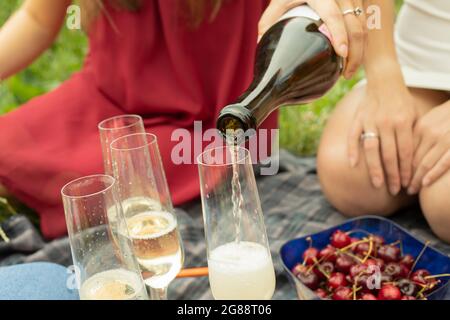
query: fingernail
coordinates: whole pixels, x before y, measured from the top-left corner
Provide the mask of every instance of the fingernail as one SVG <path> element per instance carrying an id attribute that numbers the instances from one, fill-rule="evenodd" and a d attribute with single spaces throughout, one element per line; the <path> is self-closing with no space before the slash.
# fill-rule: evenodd
<path id="1" fill-rule="evenodd" d="M 381 178 L 377 177 L 374 177 L 372 180 L 373 184 L 376 188 L 380 188 L 382 186 L 382 182 Z"/>
<path id="2" fill-rule="evenodd" d="M 430 180 L 429 178 L 424 178 L 422 184 L 424 187 L 428 187 L 429 186 L 431 181 Z"/>
<path id="3" fill-rule="evenodd" d="M 410 180 L 409 178 L 406 178 L 402 179 L 402 186 L 405 188 L 407 188 L 409 184 Z"/>
<path id="4" fill-rule="evenodd" d="M 397 194 L 399 193 L 401 188 L 397 185 L 391 185 L 390 187 L 390 191 L 393 196 L 399 195 Z"/>
<path id="5" fill-rule="evenodd" d="M 411 187 L 407 190 L 408 195 L 415 195 L 417 192 L 415 188 Z"/>
<path id="6" fill-rule="evenodd" d="M 342 44 L 339 48 L 340 54 L 343 58 L 347 58 L 348 54 L 348 46 L 346 44 Z"/>

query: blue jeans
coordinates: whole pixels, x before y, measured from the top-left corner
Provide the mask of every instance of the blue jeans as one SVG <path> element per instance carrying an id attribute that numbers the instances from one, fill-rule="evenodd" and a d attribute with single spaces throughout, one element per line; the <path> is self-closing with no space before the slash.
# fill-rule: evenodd
<path id="1" fill-rule="evenodd" d="M 31 263 L 29 264 L 23 264 L 5 267 L 0 267 L 0 300 L 79 300 L 78 290 L 71 290 L 67 288 L 67 282 L 70 275 L 65 267 L 56 264 L 48 263 Z"/>

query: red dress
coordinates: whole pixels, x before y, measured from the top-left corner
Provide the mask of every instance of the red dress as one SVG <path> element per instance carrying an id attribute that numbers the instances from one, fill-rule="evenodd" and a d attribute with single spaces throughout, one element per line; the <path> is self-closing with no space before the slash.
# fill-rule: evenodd
<path id="1" fill-rule="evenodd" d="M 181 19 L 179 10 L 175 9 L 180 0 L 152 0 L 143 2 L 145 6 L 137 13 L 118 11 L 108 8 L 109 19 L 103 14 L 92 25 L 90 33 L 90 50 L 83 69 L 52 92 L 34 99 L 18 109 L 0 118 L 0 181 L 17 197 L 40 214 L 42 232 L 49 239 L 65 234 L 66 228 L 60 190 L 65 183 L 77 177 L 103 172 L 101 149 L 97 125 L 102 119 L 121 114 L 141 114 L 144 118 L 147 131 L 157 135 L 169 185 L 175 206 L 199 196 L 198 172 L 196 165 L 175 165 L 170 158 L 172 148 L 177 142 L 171 142 L 172 131 L 177 128 L 186 128 L 192 132 L 194 120 L 202 120 L 204 129 L 214 127 L 217 114 L 223 106 L 234 101 L 247 87 L 251 81 L 256 43 L 258 22 L 267 4 L 268 0 L 226 0 L 215 21 L 206 22 L 196 29 L 191 28 Z M 276 114 L 263 125 L 268 128 L 276 128 Z"/>

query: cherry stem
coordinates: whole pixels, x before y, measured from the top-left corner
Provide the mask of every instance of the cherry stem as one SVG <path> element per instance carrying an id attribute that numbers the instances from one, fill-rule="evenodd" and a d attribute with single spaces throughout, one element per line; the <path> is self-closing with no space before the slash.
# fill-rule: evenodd
<path id="1" fill-rule="evenodd" d="M 387 245 L 392 246 L 396 246 L 397 244 L 401 244 L 401 241 L 399 240 L 396 241 L 389 244 Z"/>
<path id="2" fill-rule="evenodd" d="M 373 240 L 371 236 L 369 238 L 369 249 L 365 257 L 363 258 L 362 263 L 365 263 L 371 254 L 373 249 Z"/>
<path id="3" fill-rule="evenodd" d="M 450 274 L 440 274 L 436 275 L 432 275 L 426 276 L 423 278 L 427 280 L 430 279 L 431 279 L 443 277 L 450 277 Z"/>
<path id="4" fill-rule="evenodd" d="M 362 243 L 365 243 L 369 241 L 369 239 L 365 238 L 362 240 L 356 241 L 338 250 L 343 251 L 345 251 L 349 249 L 349 248 L 353 248 L 353 247 Z"/>
<path id="5" fill-rule="evenodd" d="M 313 243 L 312 239 L 310 236 L 306 238 L 306 241 L 310 242 L 309 243 L 309 248 L 311 248 Z"/>
<path id="6" fill-rule="evenodd" d="M 321 268 L 320 263 L 317 267 L 320 272 L 328 279 L 330 278 L 330 275 Z"/>
<path id="7" fill-rule="evenodd" d="M 307 273 L 311 272 L 312 270 L 315 266 L 319 267 L 319 263 L 321 259 L 317 260 L 314 256 L 313 261 L 314 261 L 314 265 L 313 263 L 307 270 Z"/>
<path id="8" fill-rule="evenodd" d="M 423 294 L 427 289 L 428 291 L 429 286 L 428 285 L 424 285 L 418 293 L 417 292 L 416 298 L 420 297 L 421 295 L 423 298 Z"/>
<path id="9" fill-rule="evenodd" d="M 424 253 L 430 242 L 431 241 L 427 241 L 424 245 L 424 246 L 419 254 L 416 258 L 412 266 L 408 275 L 408 279 L 415 268 L 418 262 Z"/>
<path id="10" fill-rule="evenodd" d="M 340 252 L 343 254 L 347 255 L 360 262 L 361 263 L 362 263 L 362 259 L 357 256 L 352 254 L 348 252 Z"/>

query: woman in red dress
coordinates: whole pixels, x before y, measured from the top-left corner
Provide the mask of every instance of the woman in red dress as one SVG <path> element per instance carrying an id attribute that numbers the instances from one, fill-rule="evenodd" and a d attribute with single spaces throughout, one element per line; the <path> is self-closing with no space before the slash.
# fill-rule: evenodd
<path id="1" fill-rule="evenodd" d="M 135 0 L 97 1 L 89 0 L 81 7 L 90 42 L 90 49 L 83 68 L 54 91 L 32 100 L 11 113 L 0 117 L 0 193 L 9 192 L 37 211 L 40 216 L 42 232 L 48 238 L 62 236 L 66 230 L 60 195 L 60 188 L 71 179 L 103 171 L 97 124 L 108 117 L 124 114 L 139 114 L 143 116 L 147 130 L 157 135 L 174 203 L 178 205 L 199 195 L 197 169 L 195 165 L 174 165 L 170 158 L 172 147 L 177 143 L 171 141 L 171 133 L 179 127 L 193 132 L 193 121 L 202 121 L 204 129 L 214 127 L 216 118 L 221 108 L 235 99 L 244 91 L 251 81 L 259 22 L 268 4 L 268 0 L 155 0 L 139 1 Z M 50 45 L 62 25 L 69 0 L 53 1 L 50 8 L 47 0 L 28 0 L 3 27 L 0 33 L 0 79 L 10 76 L 29 64 Z M 274 0 L 267 10 L 260 25 L 260 32 L 264 31 L 288 9 L 305 1 Z M 334 13 L 330 28 L 335 37 L 335 46 L 346 57 L 349 50 L 343 19 L 337 21 Z M 263 128 L 276 128 L 276 117 L 275 113 L 264 124 Z M 355 59 L 348 64 L 353 69 L 360 62 Z M 333 9 L 341 11 L 333 0 Z"/>

